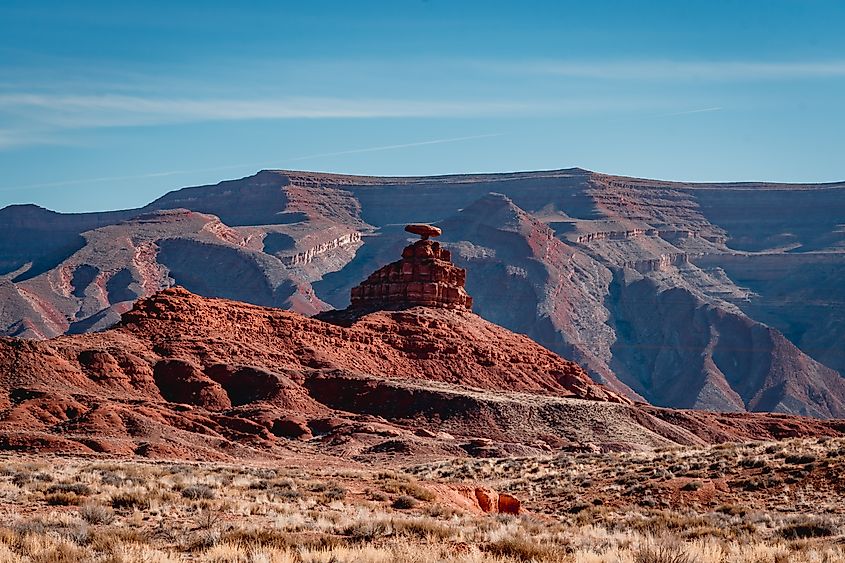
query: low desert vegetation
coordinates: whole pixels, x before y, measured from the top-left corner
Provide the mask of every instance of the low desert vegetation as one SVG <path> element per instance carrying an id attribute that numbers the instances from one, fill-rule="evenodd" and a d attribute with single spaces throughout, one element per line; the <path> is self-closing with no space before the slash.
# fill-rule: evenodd
<path id="1" fill-rule="evenodd" d="M 459 459 L 380 472 L 362 469 L 311 469 L 263 465 L 126 461 L 49 457 L 0 457 L 0 562 L 154 562 L 189 561 L 229 563 L 457 562 L 682 563 L 829 563 L 845 561 L 845 507 L 841 501 L 845 440 L 796 440 L 780 442 L 629 453 L 563 453 L 540 458 L 502 459 Z M 467 511 L 442 491 L 465 484 L 483 485 L 518 496 L 528 511 L 517 516 Z"/>

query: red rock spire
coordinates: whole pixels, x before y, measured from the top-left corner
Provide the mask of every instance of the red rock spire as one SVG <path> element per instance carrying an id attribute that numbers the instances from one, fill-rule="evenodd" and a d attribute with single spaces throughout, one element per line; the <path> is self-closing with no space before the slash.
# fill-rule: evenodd
<path id="1" fill-rule="evenodd" d="M 470 310 L 472 305 L 472 299 L 464 290 L 466 271 L 452 264 L 450 251 L 441 248 L 440 243 L 429 239 L 438 236 L 442 233 L 441 229 L 430 225 L 407 225 L 405 230 L 423 237 L 403 250 L 402 259 L 380 268 L 359 285 L 351 290 L 351 309 L 391 309 L 412 306 L 423 306 Z"/>

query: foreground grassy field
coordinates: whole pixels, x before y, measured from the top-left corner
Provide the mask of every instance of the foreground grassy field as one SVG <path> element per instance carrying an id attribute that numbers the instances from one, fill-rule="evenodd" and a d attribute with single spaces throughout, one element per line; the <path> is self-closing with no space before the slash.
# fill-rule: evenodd
<path id="1" fill-rule="evenodd" d="M 821 439 L 635 453 L 568 453 L 528 459 L 457 460 L 379 470 L 369 469 L 307 469 L 256 464 L 233 465 L 46 457 L 0 457 L 0 562 L 158 562 L 181 561 L 228 562 L 425 562 L 536 561 L 653 563 L 845 562 L 843 479 L 845 475 L 845 440 Z M 518 496 L 527 512 L 519 515 L 485 514 L 458 504 L 451 492 L 462 484 L 485 485 Z"/>

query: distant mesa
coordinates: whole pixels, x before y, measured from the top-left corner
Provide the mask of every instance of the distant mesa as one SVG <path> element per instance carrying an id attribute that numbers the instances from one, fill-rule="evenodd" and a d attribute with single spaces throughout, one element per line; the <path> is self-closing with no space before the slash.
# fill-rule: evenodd
<path id="1" fill-rule="evenodd" d="M 407 232 L 420 235 L 421 239 L 406 247 L 402 253 L 402 259 L 380 268 L 359 285 L 351 290 L 351 310 L 387 310 L 418 306 L 436 307 L 471 311 L 472 299 L 465 291 L 466 271 L 451 263 L 451 253 L 429 237 L 436 237 L 442 234 L 441 228 L 423 224 L 411 224 L 404 227 Z"/>

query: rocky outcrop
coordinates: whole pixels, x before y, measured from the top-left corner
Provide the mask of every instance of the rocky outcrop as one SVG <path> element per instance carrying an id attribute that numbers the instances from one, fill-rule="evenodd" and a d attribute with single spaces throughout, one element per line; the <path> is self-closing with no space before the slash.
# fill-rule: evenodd
<path id="1" fill-rule="evenodd" d="M 630 268 L 640 273 L 645 274 L 652 272 L 663 272 L 672 270 L 673 268 L 682 267 L 690 263 L 689 256 L 685 253 L 672 253 L 670 254 L 661 254 L 656 257 L 642 260 L 637 260 L 625 263 L 624 267 Z"/>
<path id="2" fill-rule="evenodd" d="M 478 514 L 507 514 L 516 515 L 526 513 L 519 500 L 513 495 L 498 491 L 488 486 L 464 484 L 445 484 L 433 483 L 428 486 L 439 502 L 470 512 Z"/>
<path id="3" fill-rule="evenodd" d="M 377 311 L 356 316 L 351 323 L 333 324 L 276 309 L 268 309 L 224 300 L 200 298 L 181 288 L 172 288 L 137 303 L 133 310 L 125 314 L 116 334 L 153 335 L 158 355 L 192 361 L 199 366 L 208 364 L 224 350 L 232 353 L 238 364 L 277 373 L 283 369 L 334 369 L 375 374 L 389 378 L 417 378 L 471 386 L 483 389 L 535 392 L 612 401 L 628 402 L 593 382 L 579 366 L 543 348 L 525 336 L 512 333 L 469 312 L 444 308 L 414 307 L 398 311 Z M 216 335 L 225 342 L 215 344 L 207 335 Z M 203 368 L 212 379 L 222 381 L 213 371 Z M 253 381 L 253 377 L 239 376 L 240 381 Z M 246 348 L 239 348 L 241 342 L 251 343 Z M 240 319 L 233 327 L 230 319 Z"/>
<path id="4" fill-rule="evenodd" d="M 451 253 L 429 237 L 441 235 L 440 229 L 427 225 L 408 225 L 406 231 L 420 235 L 422 239 L 406 247 L 402 253 L 402 259 L 381 268 L 372 274 L 363 283 L 351 289 L 351 309 L 391 309 L 417 306 L 438 307 L 451 309 L 470 310 L 472 306 L 472 298 L 465 292 L 466 271 L 453 265 L 451 261 Z"/>

